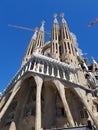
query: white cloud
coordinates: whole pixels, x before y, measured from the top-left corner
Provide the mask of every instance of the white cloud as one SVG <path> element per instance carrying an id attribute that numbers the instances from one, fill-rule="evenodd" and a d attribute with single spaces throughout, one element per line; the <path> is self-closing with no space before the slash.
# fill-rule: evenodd
<path id="1" fill-rule="evenodd" d="M 73 39 L 76 46 L 77 48 L 78 46 L 78 44 L 76 35 L 72 32 L 71 31 L 71 35 Z"/>
<path id="2" fill-rule="evenodd" d="M 77 56 L 78 54 L 81 58 L 83 56 L 83 52 L 82 51 L 78 46 L 79 46 L 76 35 L 72 32 L 71 31 L 71 35 L 72 37 L 74 42 L 78 52 Z"/>

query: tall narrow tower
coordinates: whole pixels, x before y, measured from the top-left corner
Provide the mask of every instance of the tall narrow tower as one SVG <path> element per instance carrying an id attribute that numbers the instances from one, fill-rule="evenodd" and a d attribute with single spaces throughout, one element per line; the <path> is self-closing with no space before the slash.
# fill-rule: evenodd
<path id="1" fill-rule="evenodd" d="M 79 62 L 77 57 L 77 53 L 78 51 L 75 44 L 75 41 L 74 41 L 72 36 L 69 30 L 66 20 L 64 18 L 64 14 L 61 14 L 62 21 L 60 31 L 60 44 L 59 48 L 60 54 L 60 59 L 61 61 L 69 64 L 74 66 L 78 66 Z M 82 70 L 80 71 L 79 69 L 77 78 L 78 82 L 82 83 L 80 84 L 84 83 L 82 84 L 85 85 L 87 84 Z M 74 75 L 71 75 L 72 78 L 74 78 Z"/>
<path id="2" fill-rule="evenodd" d="M 67 24 L 66 20 L 64 18 L 64 14 L 61 14 L 62 22 L 61 26 L 61 30 L 59 31 L 61 31 L 60 42 L 60 48 L 59 46 L 60 54 L 60 60 L 69 64 L 71 64 L 75 65 L 77 61 L 76 60 L 76 53 L 75 44 L 74 43 L 71 35 L 68 27 Z"/>
<path id="3" fill-rule="evenodd" d="M 42 21 L 42 24 L 40 28 L 39 33 L 37 28 L 35 29 L 35 32 L 34 35 L 32 36 L 32 38 L 29 44 L 22 62 L 22 67 L 31 58 L 31 56 L 34 51 L 39 51 L 40 52 L 41 51 L 41 48 L 44 45 L 44 21 Z M 37 34 L 38 33 L 38 34 Z"/>
<path id="4" fill-rule="evenodd" d="M 34 48 L 36 44 L 37 35 L 38 29 L 36 27 L 34 35 L 32 37 L 30 42 L 28 46 L 25 54 L 22 62 L 22 66 L 30 59 L 33 52 Z"/>
<path id="5" fill-rule="evenodd" d="M 52 29 L 51 38 L 51 54 L 52 58 L 57 59 L 55 60 L 59 60 L 59 25 L 57 20 L 57 16 L 55 13 L 54 18 L 54 20 Z"/>
<path id="6" fill-rule="evenodd" d="M 41 48 L 44 44 L 44 23 L 46 22 L 42 21 L 42 24 L 38 33 L 37 40 L 36 38 L 36 43 L 35 47 L 37 47 Z"/>

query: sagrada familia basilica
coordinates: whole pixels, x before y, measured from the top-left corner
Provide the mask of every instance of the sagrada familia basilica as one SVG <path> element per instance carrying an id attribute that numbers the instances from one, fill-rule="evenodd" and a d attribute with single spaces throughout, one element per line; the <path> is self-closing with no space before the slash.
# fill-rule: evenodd
<path id="1" fill-rule="evenodd" d="M 61 130 L 61 129 L 74 130 L 98 130 L 98 67 L 97 63 L 93 57 L 92 59 L 92 63 L 88 64 L 86 59 L 85 59 L 80 55 L 78 47 L 76 45 L 63 14 L 61 16 L 61 23 L 60 25 L 57 19 L 57 15 L 54 15 L 54 17 L 51 34 L 51 40 L 46 42 L 44 40 L 44 36 L 46 32 L 44 30 L 44 21 L 39 30 L 36 29 L 34 33 L 28 46 L 21 64 L 20 68 L 7 87 L 5 91 L 0 100 L 0 130 L 47 130 L 51 129 L 52 130 L 56 129 Z"/>

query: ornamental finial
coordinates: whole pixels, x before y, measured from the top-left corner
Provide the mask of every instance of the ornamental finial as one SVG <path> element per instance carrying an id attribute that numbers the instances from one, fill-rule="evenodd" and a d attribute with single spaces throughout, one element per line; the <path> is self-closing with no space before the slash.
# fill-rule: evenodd
<path id="1" fill-rule="evenodd" d="M 44 20 L 40 23 L 42 23 L 42 26 L 44 26 L 45 22 Z"/>
<path id="2" fill-rule="evenodd" d="M 54 23 L 57 23 L 58 24 L 57 18 L 57 14 L 55 12 L 54 17 Z"/>
<path id="3" fill-rule="evenodd" d="M 54 17 L 55 18 L 57 18 L 57 14 L 55 12 Z"/>
<path id="4" fill-rule="evenodd" d="M 37 26 L 34 30 L 34 36 L 33 34 L 32 39 L 36 39 L 37 37 L 38 28 Z"/>
<path id="5" fill-rule="evenodd" d="M 38 32 L 38 28 L 37 26 L 34 30 L 34 32 Z"/>
<path id="6" fill-rule="evenodd" d="M 40 23 L 42 24 L 40 28 L 41 31 L 44 31 L 44 27 L 45 21 L 44 20 Z"/>
<path id="7" fill-rule="evenodd" d="M 64 13 L 62 13 L 60 14 L 61 18 L 64 18 Z"/>
<path id="8" fill-rule="evenodd" d="M 62 23 L 66 23 L 66 21 L 64 17 L 64 13 L 61 13 L 60 15 L 62 19 Z"/>

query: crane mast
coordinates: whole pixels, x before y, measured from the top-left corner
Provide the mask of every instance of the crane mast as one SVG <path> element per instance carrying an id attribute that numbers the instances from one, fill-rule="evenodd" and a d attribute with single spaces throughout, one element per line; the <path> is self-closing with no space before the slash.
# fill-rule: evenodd
<path id="1" fill-rule="evenodd" d="M 98 17 L 96 20 L 89 23 L 88 26 L 89 27 L 91 27 L 98 22 Z"/>

